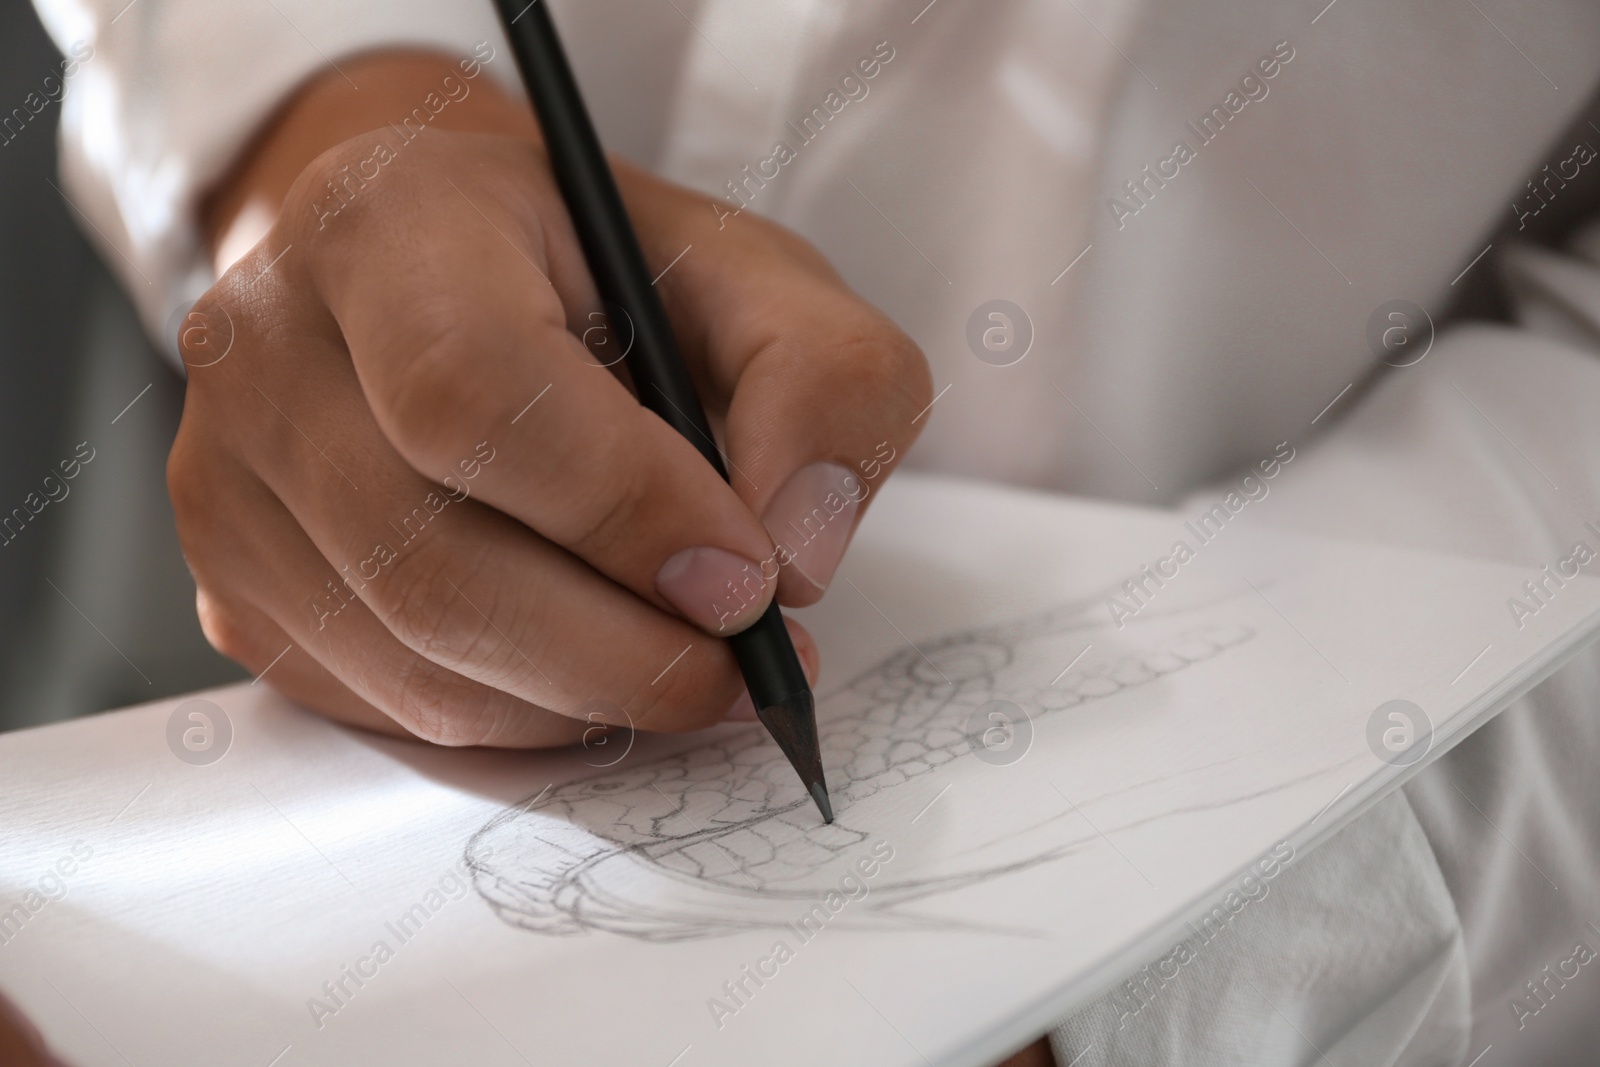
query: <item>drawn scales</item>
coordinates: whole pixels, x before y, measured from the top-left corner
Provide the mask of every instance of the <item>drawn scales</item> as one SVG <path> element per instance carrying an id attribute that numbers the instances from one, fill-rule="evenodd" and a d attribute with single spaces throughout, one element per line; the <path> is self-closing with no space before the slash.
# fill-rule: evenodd
<path id="1" fill-rule="evenodd" d="M 852 811 L 881 792 L 902 790 L 954 760 L 981 758 L 997 745 L 1020 742 L 1020 732 L 988 714 L 995 709 L 1021 726 L 1082 708 L 1224 653 L 1255 636 L 1245 625 L 1200 622 L 1212 612 L 1201 609 L 1110 627 L 1099 600 L 1056 608 L 1015 622 L 953 634 L 892 655 L 819 702 L 821 740 L 837 821 L 824 826 L 792 769 L 758 724 L 695 749 L 571 782 L 503 811 L 473 836 L 465 851 L 476 889 L 504 921 L 529 931 L 559 936 L 602 930 L 648 940 L 679 940 L 777 926 L 830 890 L 884 830 L 852 819 Z M 992 855 L 980 846 L 944 864 L 941 872 L 897 879 L 890 864 L 873 881 L 868 903 L 854 910 L 881 923 L 895 923 L 894 905 L 1051 860 L 1088 845 L 1082 836 L 1065 840 L 1059 831 L 1028 855 Z M 937 790 L 924 788 L 903 798 L 915 809 Z M 1063 670 L 1090 643 L 1104 652 Z"/>

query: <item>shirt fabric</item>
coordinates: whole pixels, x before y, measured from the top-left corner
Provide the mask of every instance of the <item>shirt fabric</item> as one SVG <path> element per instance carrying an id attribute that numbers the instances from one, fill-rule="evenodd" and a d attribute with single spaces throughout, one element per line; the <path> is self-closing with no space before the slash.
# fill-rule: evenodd
<path id="1" fill-rule="evenodd" d="M 1529 199 L 1534 172 L 1569 161 L 1571 130 L 1600 78 L 1600 9 L 1579 0 L 1309 4 L 1159 0 L 813 0 L 557 3 L 555 13 L 607 146 L 662 175 L 789 225 L 819 246 L 853 287 L 907 330 L 929 356 L 939 397 L 909 462 L 925 468 L 1179 508 L 1286 440 L 1304 452 L 1255 514 L 1277 525 L 1541 567 L 1600 513 L 1600 443 L 1593 437 L 1600 274 L 1592 238 L 1565 257 L 1528 247 L 1505 257 L 1525 329 L 1475 327 L 1444 334 L 1416 367 L 1381 367 L 1368 338 L 1370 320 L 1396 299 L 1441 314 L 1494 239 L 1566 188 L 1562 180 Z M 1278 881 L 1274 898 L 1131 1021 L 1115 989 L 1053 1035 L 1060 1063 L 1161 1063 L 1462 1062 L 1492 1040 L 1530 1053 L 1582 1034 L 1582 991 L 1519 1017 L 1512 1003 L 1527 980 L 1589 938 L 1582 908 L 1600 897 L 1595 654 L 1587 653 Z M 403 44 L 463 55 L 490 41 L 489 76 L 514 87 L 515 68 L 487 1 L 36 0 L 57 44 L 91 51 L 68 80 L 61 134 L 63 186 L 157 337 L 211 280 L 195 224 L 198 200 L 294 89 L 357 53 Z M 1012 347 L 984 348 L 985 329 L 1009 328 Z"/>

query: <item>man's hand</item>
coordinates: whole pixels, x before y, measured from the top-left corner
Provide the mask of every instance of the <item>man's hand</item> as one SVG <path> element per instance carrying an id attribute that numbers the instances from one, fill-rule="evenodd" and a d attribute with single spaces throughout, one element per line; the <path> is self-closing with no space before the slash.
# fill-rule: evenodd
<path id="1" fill-rule="evenodd" d="M 64 1067 L 61 1061 L 51 1055 L 37 1029 L 4 996 L 0 994 L 0 1063 L 10 1067 Z"/>
<path id="2" fill-rule="evenodd" d="M 450 744 L 533 746 L 571 742 L 599 722 L 680 731 L 728 717 L 744 689 L 723 637 L 749 625 L 772 599 L 798 607 L 821 597 L 864 507 L 909 445 L 932 389 L 918 349 L 880 314 L 851 294 L 816 252 L 792 234 L 748 214 L 722 221 L 707 199 L 617 163 L 618 182 L 734 479 L 726 485 L 690 444 L 636 402 L 617 363 L 627 326 L 606 321 L 527 108 L 466 66 L 427 56 L 383 55 L 344 65 L 345 74 L 313 84 L 283 113 L 213 200 L 209 220 L 219 260 L 252 243 L 180 327 L 189 391 L 167 472 L 182 543 L 199 588 L 199 616 L 211 643 L 298 700 L 342 720 Z M 815 643 L 791 622 L 800 655 L 815 677 Z"/>

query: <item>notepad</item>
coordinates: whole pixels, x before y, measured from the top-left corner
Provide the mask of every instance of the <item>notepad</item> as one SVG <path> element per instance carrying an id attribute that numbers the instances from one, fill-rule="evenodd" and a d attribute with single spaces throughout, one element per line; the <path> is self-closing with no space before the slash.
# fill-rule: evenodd
<path id="1" fill-rule="evenodd" d="M 1562 663 L 1600 628 L 1600 580 L 1570 578 L 1531 615 L 1507 610 L 1533 573 L 1477 561 L 1275 534 L 1244 514 L 1201 541 L 1178 515 L 905 474 L 883 490 L 823 604 L 800 613 L 823 651 L 818 718 L 838 822 L 826 827 L 760 726 L 728 724 L 693 736 L 612 735 L 582 748 L 542 753 L 436 749 L 334 726 L 258 685 L 240 685 L 0 738 L 0 983 L 71 1062 L 92 1065 L 602 1064 L 989 1064 L 1166 946 L 1244 870 L 1313 847 Z"/>

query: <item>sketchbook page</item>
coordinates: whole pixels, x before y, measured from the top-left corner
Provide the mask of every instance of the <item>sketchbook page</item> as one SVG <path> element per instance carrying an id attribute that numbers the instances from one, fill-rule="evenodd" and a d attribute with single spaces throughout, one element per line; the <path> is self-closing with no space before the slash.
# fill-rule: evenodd
<path id="1" fill-rule="evenodd" d="M 803 613 L 825 654 L 819 718 L 838 822 L 826 827 L 759 725 L 730 725 L 690 737 L 638 737 L 557 753 L 442 750 L 342 729 L 249 684 L 0 738 L 0 985 L 76 1065 L 606 1064 L 989 1064 L 1210 917 L 1248 865 L 1277 870 L 1552 669 L 1597 629 L 1600 581 L 1571 579 L 1524 619 L 1507 614 L 1527 575 L 1511 567 L 1233 529 L 1189 530 L 1177 516 L 904 475 L 878 499 L 825 604 Z"/>

